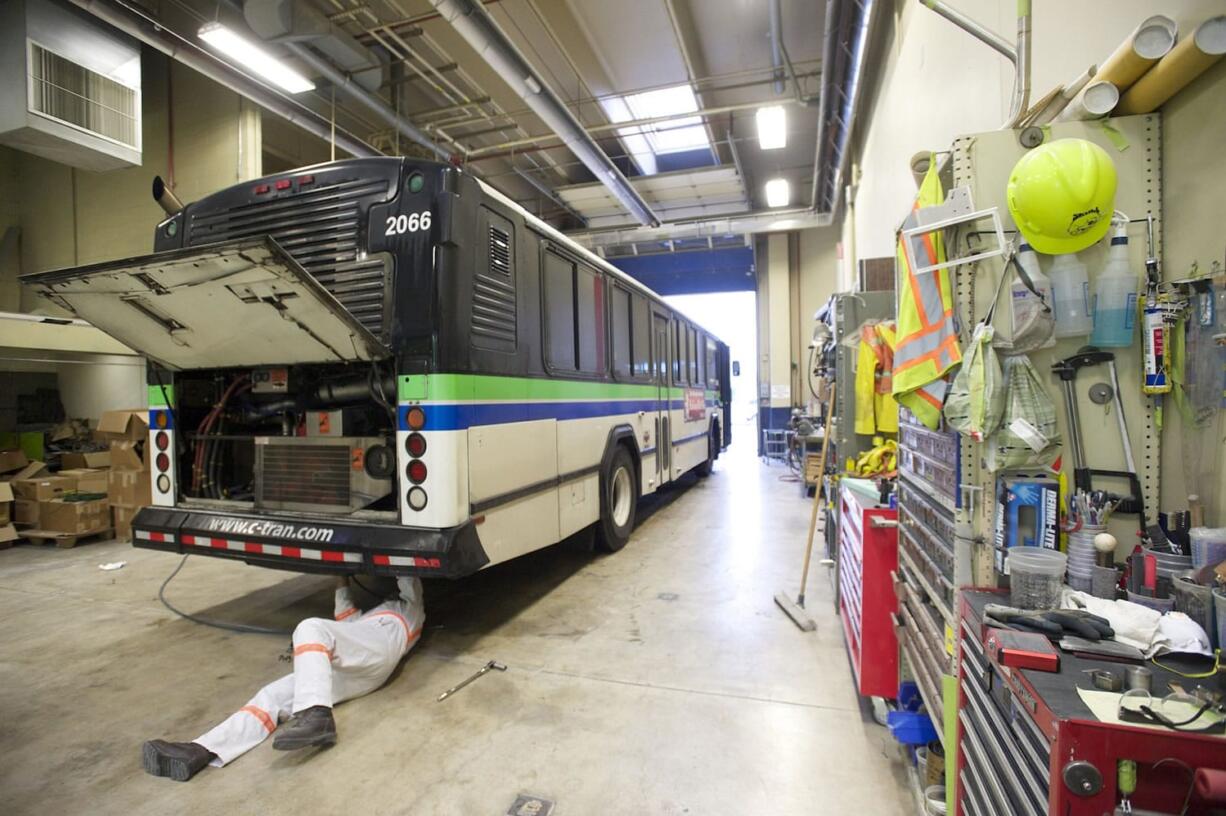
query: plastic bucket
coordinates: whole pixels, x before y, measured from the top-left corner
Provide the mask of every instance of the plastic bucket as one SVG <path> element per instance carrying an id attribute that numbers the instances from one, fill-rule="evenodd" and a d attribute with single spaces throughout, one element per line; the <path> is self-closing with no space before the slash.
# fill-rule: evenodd
<path id="1" fill-rule="evenodd" d="M 944 785 L 935 785 L 927 787 L 924 791 L 924 797 L 925 811 L 928 816 L 943 816 L 947 813 L 946 802 L 946 794 Z"/>
<path id="2" fill-rule="evenodd" d="M 1006 564 L 1010 578 L 1011 605 L 1024 609 L 1049 609 L 1058 607 L 1067 561 L 1066 555 L 1057 551 L 1035 547 L 1015 546 L 1009 550 Z"/>

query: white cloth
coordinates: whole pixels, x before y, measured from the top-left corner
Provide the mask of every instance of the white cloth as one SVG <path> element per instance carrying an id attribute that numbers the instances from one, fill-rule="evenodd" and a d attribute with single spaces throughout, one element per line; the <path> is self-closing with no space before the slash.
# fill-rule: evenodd
<path id="1" fill-rule="evenodd" d="M 1208 636 L 1203 628 L 1194 620 L 1184 613 L 1172 611 L 1163 615 L 1159 623 L 1158 633 L 1149 656 L 1164 654 L 1168 652 L 1183 653 L 1195 653 L 1212 657 Z"/>
<path id="2" fill-rule="evenodd" d="M 1115 640 L 1135 647 L 1144 653 L 1148 653 L 1158 630 L 1161 613 L 1139 604 L 1123 600 L 1111 600 L 1099 598 L 1088 593 L 1066 589 L 1062 601 L 1062 608 L 1084 609 L 1093 614 L 1107 619 L 1115 633 Z"/>
<path id="3" fill-rule="evenodd" d="M 220 768 L 258 745 L 292 714 L 317 705 L 329 706 L 370 693 L 381 686 L 406 654 L 418 641 L 425 619 L 422 588 L 419 578 L 398 578 L 400 598 L 384 602 L 362 614 L 353 603 L 348 587 L 335 592 L 335 620 L 308 618 L 299 623 L 293 632 L 294 672 L 266 685 L 241 709 L 194 741 L 217 756 L 210 764 Z"/>

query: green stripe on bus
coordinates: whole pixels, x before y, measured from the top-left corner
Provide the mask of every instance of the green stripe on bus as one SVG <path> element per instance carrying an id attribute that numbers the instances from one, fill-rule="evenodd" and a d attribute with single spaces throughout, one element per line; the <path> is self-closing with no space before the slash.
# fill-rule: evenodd
<path id="1" fill-rule="evenodd" d="M 148 406 L 153 408 L 162 407 L 167 407 L 174 403 L 174 385 L 168 385 L 162 386 L 156 385 L 150 385 L 148 388 Z"/>
<path id="2" fill-rule="evenodd" d="M 472 400 L 509 401 L 555 401 L 597 399 L 654 399 L 660 394 L 658 386 L 650 384 L 591 382 L 574 380 L 544 379 L 467 374 L 427 374 L 423 375 L 402 375 L 398 377 L 398 400 L 403 401 L 427 400 L 436 401 L 468 401 Z M 683 399 L 686 389 L 681 387 L 669 387 L 668 399 Z M 704 389 L 705 396 L 715 396 L 716 392 Z"/>

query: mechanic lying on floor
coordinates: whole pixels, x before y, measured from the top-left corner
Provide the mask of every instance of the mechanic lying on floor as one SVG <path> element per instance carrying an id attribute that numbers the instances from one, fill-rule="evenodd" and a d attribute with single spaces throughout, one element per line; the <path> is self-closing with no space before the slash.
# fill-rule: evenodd
<path id="1" fill-rule="evenodd" d="M 294 672 L 262 688 L 249 703 L 207 733 L 191 742 L 147 741 L 142 748 L 144 770 L 151 774 L 185 782 L 206 766 L 222 767 L 250 750 L 275 731 L 273 749 L 284 750 L 333 745 L 337 740 L 332 708 L 337 703 L 367 694 L 380 687 L 420 637 L 425 618 L 421 581 L 417 578 L 398 578 L 399 598 L 389 600 L 363 613 L 354 605 L 347 577 L 340 579 L 335 595 L 335 620 L 312 618 L 301 621 L 292 633 Z"/>

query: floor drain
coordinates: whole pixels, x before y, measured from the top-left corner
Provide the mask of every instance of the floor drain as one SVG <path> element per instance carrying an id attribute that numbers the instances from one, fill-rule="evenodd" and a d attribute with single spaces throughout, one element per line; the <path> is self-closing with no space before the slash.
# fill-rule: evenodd
<path id="1" fill-rule="evenodd" d="M 679 597 L 678 593 L 668 592 L 662 592 L 657 595 L 657 599 L 665 601 L 676 601 Z"/>
<path id="2" fill-rule="evenodd" d="M 508 810 L 505 816 L 550 816 L 554 809 L 554 801 L 535 796 L 520 794 Z"/>

